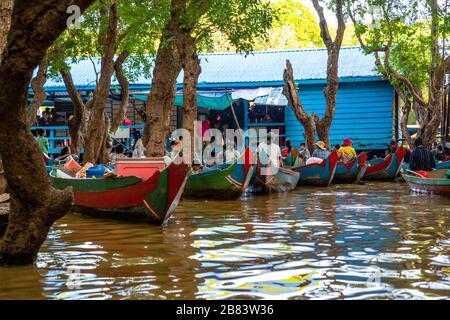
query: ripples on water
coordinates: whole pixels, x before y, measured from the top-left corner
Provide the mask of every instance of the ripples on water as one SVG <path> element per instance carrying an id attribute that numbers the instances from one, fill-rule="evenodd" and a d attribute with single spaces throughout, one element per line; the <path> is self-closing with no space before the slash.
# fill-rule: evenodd
<path id="1" fill-rule="evenodd" d="M 201 201 L 183 201 L 167 225 L 163 227 L 98 220 L 70 214 L 54 225 L 34 267 L 0 268 L 0 298 L 55 299 L 279 299 L 445 299 L 450 297 L 450 199 L 409 194 L 404 184 L 369 184 L 365 186 L 338 186 L 325 189 L 303 189 L 287 194 L 262 197 L 250 196 L 231 202 Z"/>

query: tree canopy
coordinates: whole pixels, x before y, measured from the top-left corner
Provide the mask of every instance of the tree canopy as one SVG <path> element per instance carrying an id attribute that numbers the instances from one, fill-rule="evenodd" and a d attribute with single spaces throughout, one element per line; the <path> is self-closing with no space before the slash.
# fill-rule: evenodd
<path id="1" fill-rule="evenodd" d="M 436 140 L 436 132 L 442 118 L 442 105 L 444 90 L 444 79 L 445 73 L 450 71 L 449 39 L 447 39 L 450 32 L 450 5 L 447 1 L 429 0 L 425 1 L 413 0 L 348 0 L 347 11 L 355 25 L 355 30 L 362 47 L 367 54 L 375 54 L 377 70 L 389 79 L 396 89 L 406 107 L 403 111 L 409 113 L 411 104 L 420 125 L 419 134 L 428 146 Z M 406 118 L 403 132 L 409 141 L 406 127 Z"/>

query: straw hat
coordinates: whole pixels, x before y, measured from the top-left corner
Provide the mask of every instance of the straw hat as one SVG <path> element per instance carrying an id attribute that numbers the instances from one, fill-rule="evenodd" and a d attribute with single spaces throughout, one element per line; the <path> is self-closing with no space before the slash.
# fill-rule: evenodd
<path id="1" fill-rule="evenodd" d="M 318 141 L 316 144 L 316 146 L 320 148 L 320 149 L 325 151 L 326 149 L 325 143 L 322 141 Z"/>

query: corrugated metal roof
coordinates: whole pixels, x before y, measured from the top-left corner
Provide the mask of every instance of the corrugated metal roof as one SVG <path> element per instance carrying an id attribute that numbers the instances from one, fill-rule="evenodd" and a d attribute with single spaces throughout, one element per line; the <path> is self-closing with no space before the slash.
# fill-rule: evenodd
<path id="1" fill-rule="evenodd" d="M 322 49 L 307 49 L 276 51 L 267 51 L 255 52 L 249 55 L 234 53 L 214 53 L 200 54 L 202 71 L 199 81 L 199 85 L 236 84 L 255 84 L 267 83 L 267 85 L 283 82 L 283 72 L 287 58 L 293 63 L 295 81 L 322 80 L 326 78 L 327 49 Z M 339 73 L 340 78 L 369 77 L 379 77 L 374 68 L 374 59 L 372 55 L 365 55 L 359 47 L 343 47 L 340 54 Z M 96 77 L 93 62 L 87 59 L 71 65 L 73 78 L 76 86 L 81 87 L 89 87 L 94 86 Z M 57 87 L 64 87 L 62 80 L 50 80 L 45 84 L 48 90 Z M 150 85 L 152 80 L 142 76 L 132 84 L 136 85 Z M 97 71 L 100 70 L 99 59 L 94 59 Z M 182 74 L 179 75 L 178 84 L 182 84 Z"/>

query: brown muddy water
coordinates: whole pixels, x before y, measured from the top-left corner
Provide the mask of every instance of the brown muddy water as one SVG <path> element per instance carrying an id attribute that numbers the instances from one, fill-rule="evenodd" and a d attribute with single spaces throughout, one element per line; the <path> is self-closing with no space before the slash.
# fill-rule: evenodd
<path id="1" fill-rule="evenodd" d="M 162 227 L 94 219 L 77 215 L 68 215 L 55 224 L 42 248 L 35 266 L 7 268 L 0 268 L 0 299 L 305 299 L 449 299 L 450 292 L 450 199 L 410 194 L 405 184 L 371 183 L 364 186 L 337 186 L 321 189 L 302 188 L 288 194 L 265 196 L 247 196 L 238 201 L 227 202 L 183 200 L 168 224 Z"/>

